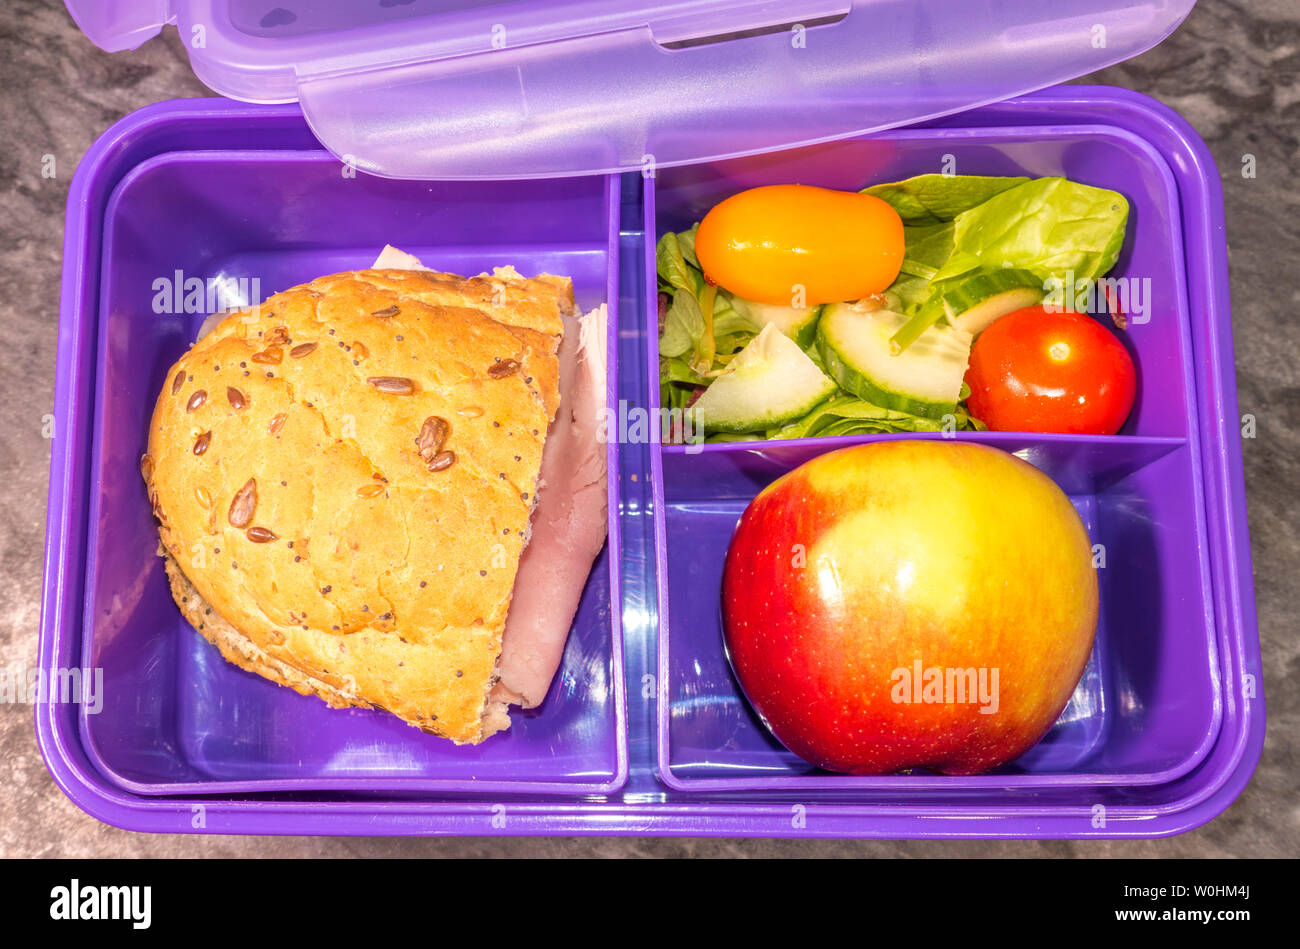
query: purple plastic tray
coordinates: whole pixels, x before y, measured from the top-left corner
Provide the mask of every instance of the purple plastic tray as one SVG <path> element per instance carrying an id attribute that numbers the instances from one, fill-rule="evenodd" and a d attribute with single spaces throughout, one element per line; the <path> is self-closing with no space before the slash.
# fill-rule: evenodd
<path id="1" fill-rule="evenodd" d="M 137 830 L 309 834 L 621 834 L 978 837 L 1160 836 L 1186 830 L 1217 815 L 1245 786 L 1263 743 L 1263 708 L 1237 425 L 1221 202 L 1217 174 L 1201 141 L 1174 113 L 1132 92 L 1068 86 L 871 138 L 623 178 L 443 183 L 346 177 L 310 135 L 296 107 L 251 107 L 212 99 L 161 104 L 127 117 L 97 141 L 80 166 L 69 197 L 40 655 L 42 667 L 102 666 L 107 700 L 97 716 L 69 703 L 37 705 L 39 741 L 53 776 L 78 805 L 105 821 Z M 611 543 L 588 586 L 560 677 L 543 707 L 479 749 L 457 749 L 369 711 L 337 711 L 229 667 L 178 616 L 163 582 L 137 468 L 148 412 L 166 366 L 191 339 L 202 314 L 154 315 L 152 280 L 173 274 L 262 278 L 263 294 L 332 270 L 361 266 L 386 241 L 453 271 L 507 263 L 573 273 L 582 303 L 611 303 L 611 409 L 656 405 L 653 240 L 663 229 L 687 226 L 716 200 L 745 186 L 792 179 L 846 188 L 935 169 L 947 153 L 962 173 L 1066 174 L 1128 194 L 1134 228 L 1119 271 L 1151 278 L 1156 307 L 1128 335 L 1143 378 L 1136 412 L 1118 437 L 957 435 L 1019 452 L 1062 483 L 1107 554 L 1098 647 L 1070 706 L 1046 740 L 999 774 L 964 779 L 920 774 L 860 779 L 821 773 L 792 757 L 764 733 L 742 701 L 722 654 L 718 609 L 720 558 L 738 514 L 761 486 L 807 458 L 854 438 L 706 448 L 698 454 L 656 444 L 611 445 Z"/>

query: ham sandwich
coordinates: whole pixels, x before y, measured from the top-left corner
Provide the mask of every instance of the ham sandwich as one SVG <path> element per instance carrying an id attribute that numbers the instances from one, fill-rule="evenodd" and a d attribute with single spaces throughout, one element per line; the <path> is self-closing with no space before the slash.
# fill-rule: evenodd
<path id="1" fill-rule="evenodd" d="M 588 575 L 606 539 L 607 511 L 604 422 L 607 327 L 604 306 L 580 315 L 566 277 L 525 278 L 509 267 L 468 279 L 430 270 L 408 255 L 387 247 L 371 269 L 322 277 L 220 318 L 168 372 L 153 415 L 142 469 L 174 597 L 187 619 L 235 665 L 338 707 L 375 707 L 455 743 L 474 744 L 509 727 L 508 707 L 541 705 L 557 671 Z"/>

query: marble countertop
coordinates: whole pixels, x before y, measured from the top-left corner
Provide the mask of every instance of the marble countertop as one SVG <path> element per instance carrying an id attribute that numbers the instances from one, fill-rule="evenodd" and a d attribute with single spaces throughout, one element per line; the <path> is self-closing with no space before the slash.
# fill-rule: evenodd
<path id="1" fill-rule="evenodd" d="M 1258 436 L 1243 443 L 1268 717 L 1268 737 L 1258 769 L 1242 796 L 1209 825 L 1175 838 L 1144 841 L 959 842 L 640 839 L 475 839 L 275 838 L 136 834 L 109 827 L 84 814 L 54 785 L 38 753 L 29 705 L 0 705 L 0 856 L 732 856 L 1276 856 L 1300 854 L 1300 799 L 1297 795 L 1300 651 L 1293 594 L 1300 571 L 1300 319 L 1296 274 L 1300 264 L 1300 5 L 1291 0 L 1202 0 L 1179 30 L 1156 49 L 1083 80 L 1133 88 L 1163 101 L 1184 115 L 1207 141 L 1221 170 L 1227 215 L 1240 411 L 1256 416 Z M 0 386 L 0 665 L 35 664 L 50 444 L 46 430 L 54 383 L 57 307 L 66 190 L 72 171 L 95 138 L 122 115 L 162 99 L 213 94 L 195 78 L 174 29 L 131 53 L 108 55 L 86 41 L 57 0 L 17 0 L 0 12 L 0 194 L 0 350 L 16 356 Z M 1254 155 L 1255 177 L 1240 173 L 1246 155 Z M 44 177 L 51 155 L 56 176 Z"/>

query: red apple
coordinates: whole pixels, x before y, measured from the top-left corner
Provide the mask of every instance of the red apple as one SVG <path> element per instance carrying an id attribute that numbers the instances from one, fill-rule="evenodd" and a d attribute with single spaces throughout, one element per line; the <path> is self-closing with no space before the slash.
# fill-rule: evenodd
<path id="1" fill-rule="evenodd" d="M 724 627 L 728 655 L 745 694 L 777 739 L 802 758 L 829 770 L 865 775 L 922 767 L 949 774 L 981 773 L 1020 756 L 1046 733 L 1069 700 L 1090 656 L 1098 617 L 1098 586 L 1087 532 L 1065 494 L 1050 478 L 1026 462 L 995 448 L 951 441 L 897 440 L 852 447 L 819 456 L 770 484 L 743 513 L 728 551 L 723 580 Z"/>

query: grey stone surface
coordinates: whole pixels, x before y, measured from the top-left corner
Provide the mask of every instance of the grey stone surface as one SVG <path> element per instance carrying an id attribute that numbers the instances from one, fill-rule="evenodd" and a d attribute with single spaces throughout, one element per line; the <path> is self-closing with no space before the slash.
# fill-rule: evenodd
<path id="1" fill-rule="evenodd" d="M 1300 851 L 1297 739 L 1300 658 L 1293 596 L 1300 567 L 1300 521 L 1295 502 L 1300 473 L 1300 295 L 1296 280 L 1300 235 L 1296 175 L 1300 168 L 1300 5 L 1292 0 L 1203 0 L 1182 27 L 1155 50 L 1087 79 L 1138 89 L 1166 102 L 1187 117 L 1207 140 L 1219 164 L 1225 193 L 1241 408 L 1258 419 L 1258 434 L 1244 449 L 1269 725 L 1263 759 L 1248 789 L 1223 815 L 1200 829 L 1173 839 L 1133 842 L 889 842 L 630 839 L 341 839 L 150 836 L 116 830 L 85 815 L 54 786 L 37 751 L 30 707 L 0 704 L 0 855 L 7 856 L 363 856 L 922 856 L 1296 856 Z M 66 183 L 81 156 L 106 127 L 127 112 L 162 99 L 211 94 L 195 79 L 174 30 L 134 52 L 109 56 L 88 43 L 55 0 L 20 0 L 0 12 L 0 207 L 0 347 L 10 366 L 0 378 L 0 667 L 35 663 L 49 452 L 43 428 L 52 399 Z M 1257 178 L 1241 177 L 1243 155 L 1256 156 Z M 42 178 L 43 156 L 54 156 L 57 177 Z"/>

